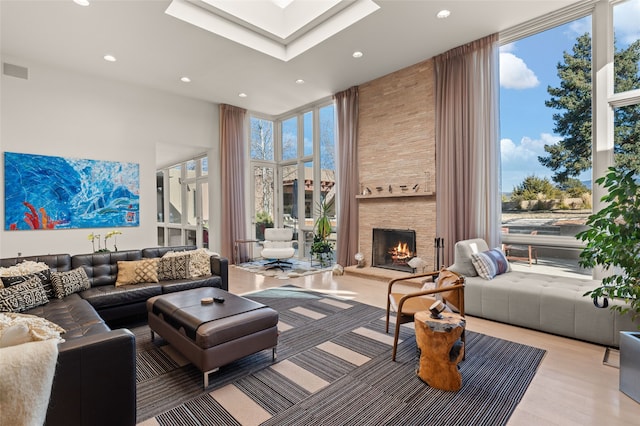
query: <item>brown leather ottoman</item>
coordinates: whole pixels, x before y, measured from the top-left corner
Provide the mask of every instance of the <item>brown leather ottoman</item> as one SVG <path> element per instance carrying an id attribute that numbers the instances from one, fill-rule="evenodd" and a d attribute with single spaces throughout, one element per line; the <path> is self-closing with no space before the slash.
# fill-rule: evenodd
<path id="1" fill-rule="evenodd" d="M 272 348 L 274 361 L 276 356 L 278 312 L 267 306 L 217 288 L 205 287 L 156 296 L 147 300 L 148 322 L 153 338 L 155 331 L 204 373 L 204 388 L 208 387 L 208 375 L 222 366 L 241 358 L 265 349 Z M 221 297 L 225 299 L 223 303 L 202 304 L 202 298 Z"/>

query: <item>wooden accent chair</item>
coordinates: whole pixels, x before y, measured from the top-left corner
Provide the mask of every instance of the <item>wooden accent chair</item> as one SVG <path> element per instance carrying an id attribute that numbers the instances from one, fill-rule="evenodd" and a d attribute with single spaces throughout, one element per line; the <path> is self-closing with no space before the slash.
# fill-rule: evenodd
<path id="1" fill-rule="evenodd" d="M 429 307 L 437 300 L 435 295 L 440 295 L 442 300 L 449 309 L 460 313 L 464 318 L 464 277 L 452 271 L 444 269 L 439 271 L 410 275 L 406 277 L 389 280 L 386 314 L 386 332 L 389 333 L 389 321 L 391 308 L 396 312 L 396 319 L 392 357 L 395 362 L 400 326 L 405 323 L 413 322 L 415 313 L 422 311 L 429 311 Z M 433 283 L 426 283 L 420 291 L 406 294 L 392 292 L 394 284 L 405 280 L 426 277 L 437 278 L 434 288 L 428 288 Z"/>

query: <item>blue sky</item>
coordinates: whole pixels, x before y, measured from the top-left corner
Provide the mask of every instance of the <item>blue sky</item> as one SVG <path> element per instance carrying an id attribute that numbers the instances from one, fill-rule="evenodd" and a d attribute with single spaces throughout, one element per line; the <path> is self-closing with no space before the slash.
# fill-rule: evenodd
<path id="1" fill-rule="evenodd" d="M 548 177 L 551 181 L 552 171 L 542 166 L 538 161 L 538 156 L 545 156 L 544 145 L 556 143 L 562 138 L 553 132 L 554 125 L 553 114 L 560 111 L 545 107 L 544 102 L 550 98 L 546 87 L 558 87 L 560 83 L 557 73 L 557 63 L 562 62 L 563 52 L 571 51 L 578 36 L 591 31 L 591 18 L 587 17 L 501 47 L 500 52 L 500 78 L 501 82 L 500 95 L 500 113 L 502 169 L 502 192 L 510 192 L 528 176 L 533 175 L 541 178 Z M 634 40 L 640 38 L 640 0 L 633 0 L 615 7 L 614 25 L 618 44 L 626 46 Z M 591 180 L 589 173 L 585 173 L 578 178 L 582 180 Z"/>

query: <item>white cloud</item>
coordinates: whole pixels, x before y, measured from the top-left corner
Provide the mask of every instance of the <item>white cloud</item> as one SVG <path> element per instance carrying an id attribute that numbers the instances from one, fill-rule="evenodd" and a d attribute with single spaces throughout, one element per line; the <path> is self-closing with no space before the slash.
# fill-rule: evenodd
<path id="1" fill-rule="evenodd" d="M 636 40 L 640 39 L 640 2 L 636 1 L 628 1 L 630 2 L 619 3 L 614 6 L 614 25 L 617 39 L 625 46 L 629 45 Z"/>
<path id="2" fill-rule="evenodd" d="M 538 86 L 540 83 L 536 75 L 527 65 L 522 59 L 511 53 L 507 52 L 500 52 L 500 84 L 503 88 L 510 89 L 526 89 Z"/>
<path id="3" fill-rule="evenodd" d="M 506 44 L 500 46 L 499 48 L 499 52 L 502 53 L 504 53 L 513 52 L 517 50 L 514 42 Z"/>
<path id="4" fill-rule="evenodd" d="M 586 33 L 591 34 L 592 26 L 591 21 L 591 17 L 589 16 L 582 19 L 577 20 L 572 22 L 569 26 L 570 31 L 565 35 L 571 40 L 575 40 L 576 36 L 580 36 Z"/>
<path id="5" fill-rule="evenodd" d="M 563 138 L 547 133 L 542 133 L 538 139 L 534 139 L 527 136 L 523 137 L 518 145 L 510 139 L 501 139 L 501 154 L 502 168 L 512 170 L 526 170 L 531 169 L 532 165 L 539 166 L 538 157 L 546 154 L 544 147 L 546 145 L 555 145 Z"/>
<path id="6" fill-rule="evenodd" d="M 562 138 L 546 133 L 542 133 L 539 138 L 535 139 L 526 136 L 521 139 L 518 144 L 509 139 L 501 139 L 501 183 L 502 191 L 511 191 L 518 185 L 522 183 L 525 178 L 532 175 L 541 178 L 545 178 L 552 179 L 552 171 L 539 163 L 538 157 L 546 155 L 543 146 L 557 144 Z"/>

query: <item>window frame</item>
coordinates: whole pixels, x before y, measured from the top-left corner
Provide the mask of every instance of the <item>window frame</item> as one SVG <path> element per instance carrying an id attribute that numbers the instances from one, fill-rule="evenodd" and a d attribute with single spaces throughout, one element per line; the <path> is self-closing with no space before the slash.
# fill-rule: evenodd
<path id="1" fill-rule="evenodd" d="M 598 0 L 594 2 L 580 3 L 566 7 L 551 16 L 544 16 L 501 32 L 499 36 L 499 45 L 505 45 L 550 29 L 591 15 L 592 19 L 592 121 L 593 125 L 592 136 L 592 171 L 593 193 L 592 211 L 596 212 L 603 207 L 601 199 L 605 194 L 605 189 L 594 183 L 597 178 L 604 175 L 609 167 L 614 164 L 613 147 L 614 123 L 613 111 L 616 107 L 632 105 L 640 103 L 640 89 L 624 92 L 614 93 L 614 66 L 613 61 L 615 49 L 614 40 L 613 6 L 627 0 Z M 562 249 L 577 250 L 584 248 L 585 243 L 571 236 L 560 236 L 513 234 L 501 234 L 503 243 L 516 244 L 528 244 Z M 602 272 L 597 269 L 592 273 L 595 279 L 602 278 Z"/>

